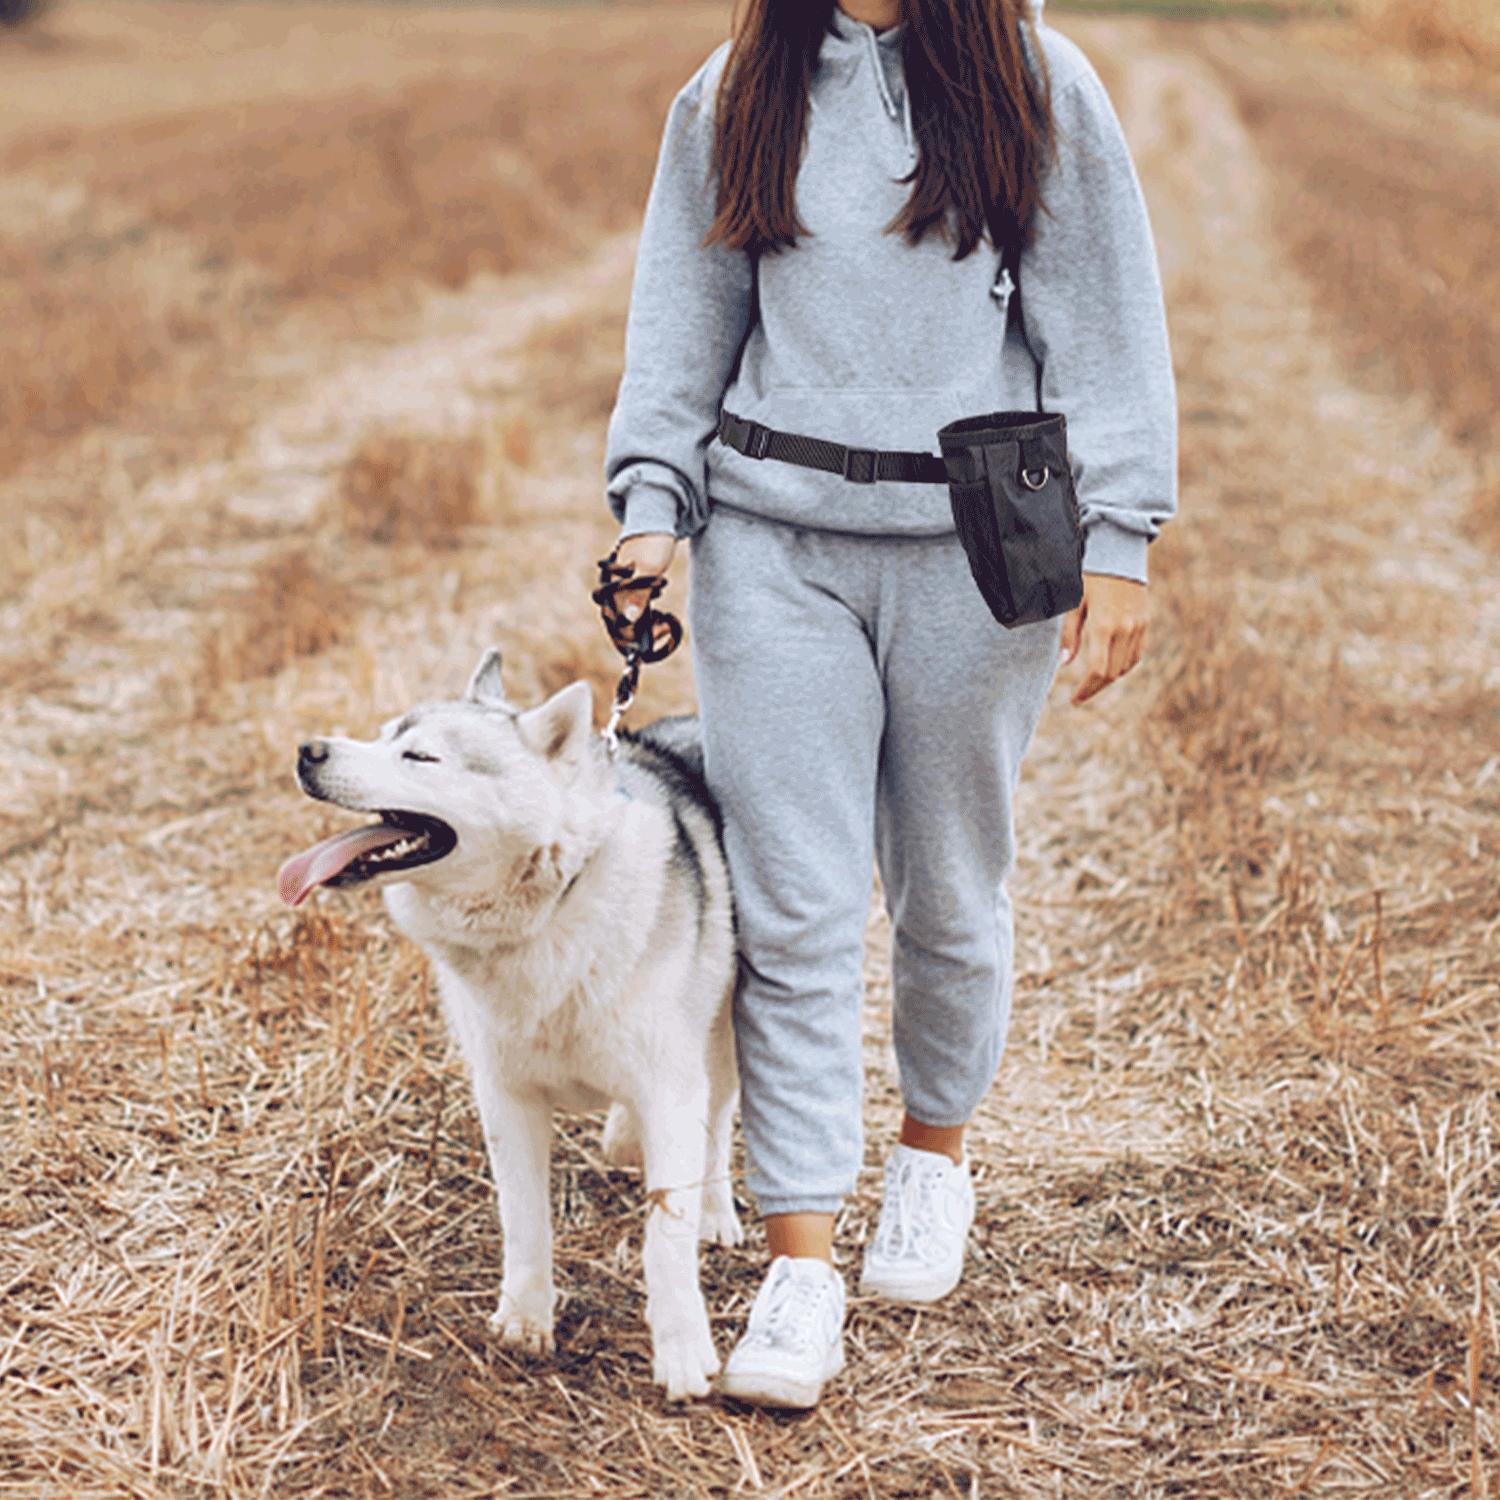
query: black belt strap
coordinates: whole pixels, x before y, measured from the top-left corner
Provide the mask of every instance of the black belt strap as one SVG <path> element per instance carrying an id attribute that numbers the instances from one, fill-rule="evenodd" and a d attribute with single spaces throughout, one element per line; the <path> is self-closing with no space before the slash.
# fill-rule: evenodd
<path id="1" fill-rule="evenodd" d="M 868 483 L 878 480 L 947 483 L 948 475 L 943 456 L 922 451 L 858 448 L 815 437 L 777 430 L 722 410 L 717 434 L 725 443 L 752 458 L 774 458 L 838 474 L 853 482 Z"/>

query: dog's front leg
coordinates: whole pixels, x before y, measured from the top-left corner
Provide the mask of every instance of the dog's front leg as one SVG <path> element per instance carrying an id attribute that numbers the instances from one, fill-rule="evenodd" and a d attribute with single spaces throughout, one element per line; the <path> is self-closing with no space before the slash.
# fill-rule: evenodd
<path id="1" fill-rule="evenodd" d="M 662 1096 L 635 1101 L 641 1119 L 648 1200 L 643 1256 L 646 1290 L 646 1315 L 653 1343 L 653 1377 L 672 1401 L 705 1394 L 719 1366 L 700 1285 L 698 1245 L 707 1144 L 707 1087 L 660 1090 Z"/>
<path id="2" fill-rule="evenodd" d="M 554 1282 L 549 1176 L 552 1123 L 550 1107 L 536 1096 L 512 1091 L 493 1068 L 475 1068 L 474 1082 L 492 1174 L 496 1185 L 503 1242 L 503 1272 L 500 1299 L 489 1325 L 506 1343 L 536 1354 L 553 1351 Z"/>

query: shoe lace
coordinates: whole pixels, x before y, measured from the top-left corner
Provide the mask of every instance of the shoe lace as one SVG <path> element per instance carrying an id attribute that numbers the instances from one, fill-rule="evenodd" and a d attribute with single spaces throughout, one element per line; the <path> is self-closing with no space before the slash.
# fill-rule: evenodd
<path id="1" fill-rule="evenodd" d="M 937 1175 L 934 1170 L 923 1170 L 909 1159 L 899 1162 L 887 1177 L 876 1242 L 877 1252 L 886 1259 L 898 1260 L 910 1255 L 926 1260 L 938 1247 L 933 1243 L 932 1222 L 934 1210 L 932 1191 Z"/>
<path id="2" fill-rule="evenodd" d="M 767 1300 L 761 1315 L 757 1316 L 749 1332 L 759 1340 L 783 1346 L 808 1344 L 814 1341 L 814 1328 L 829 1294 L 825 1278 L 799 1272 L 797 1268 L 784 1264 L 778 1267 L 767 1294 Z"/>

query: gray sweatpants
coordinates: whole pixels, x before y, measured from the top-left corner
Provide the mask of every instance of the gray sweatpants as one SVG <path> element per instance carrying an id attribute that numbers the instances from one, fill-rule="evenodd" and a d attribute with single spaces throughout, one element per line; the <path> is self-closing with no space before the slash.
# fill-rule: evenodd
<path id="1" fill-rule="evenodd" d="M 687 623 L 704 737 L 706 779 L 722 806 L 743 973 L 734 1013 L 750 1184 L 761 1214 L 836 1210 L 855 1184 L 863 1153 L 861 1025 L 864 945 L 876 858 L 892 924 L 893 1038 L 905 1107 L 918 1121 L 942 1127 L 967 1120 L 992 1082 L 1005 1045 L 1012 993 L 1013 922 L 1005 878 L 1014 861 L 1012 802 L 1021 766 L 1059 662 L 1061 616 L 1007 631 L 988 614 L 957 535 L 895 536 L 804 528 L 719 504 L 691 544 Z"/>

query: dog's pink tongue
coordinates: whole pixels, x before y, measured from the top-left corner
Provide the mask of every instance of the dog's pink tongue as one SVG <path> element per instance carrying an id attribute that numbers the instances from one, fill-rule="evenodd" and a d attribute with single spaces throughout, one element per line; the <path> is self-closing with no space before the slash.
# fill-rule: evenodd
<path id="1" fill-rule="evenodd" d="M 325 839 L 287 860 L 280 868 L 277 878 L 278 893 L 285 904 L 297 906 L 313 888 L 335 876 L 361 855 L 397 842 L 406 836 L 404 830 L 388 825 L 377 824 L 346 831 Z"/>

